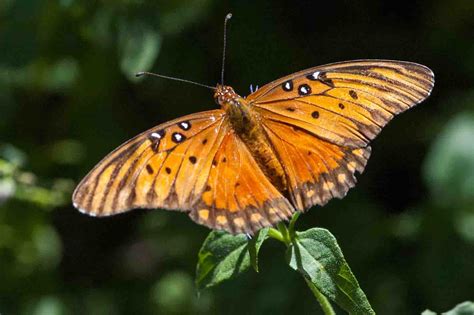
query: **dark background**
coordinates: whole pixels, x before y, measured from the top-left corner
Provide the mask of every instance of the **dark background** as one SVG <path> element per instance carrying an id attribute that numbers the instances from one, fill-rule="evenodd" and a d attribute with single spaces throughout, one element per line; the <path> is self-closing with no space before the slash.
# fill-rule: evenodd
<path id="1" fill-rule="evenodd" d="M 440 312 L 474 296 L 474 2 L 469 0 L 407 1 L 226 1 L 210 0 L 152 1 L 126 0 L 114 1 L 23 1 L 5 0 L 0 3 L 0 314 L 235 314 L 314 314 L 321 311 L 301 277 L 285 265 L 283 245 L 270 240 L 263 245 L 259 274 L 251 273 L 196 296 L 193 280 L 198 251 L 209 230 L 195 224 L 184 214 L 161 211 L 138 211 L 106 219 L 90 218 L 74 210 L 69 199 L 75 184 L 109 151 L 143 130 L 181 115 L 217 107 L 209 90 L 181 83 L 153 78 L 134 79 L 135 71 L 150 70 L 213 85 L 219 80 L 223 21 L 226 12 L 234 13 L 229 29 L 226 82 L 245 96 L 251 83 L 261 85 L 287 74 L 319 64 L 361 58 L 378 58 L 408 60 L 429 66 L 437 76 L 432 96 L 419 106 L 393 120 L 373 143 L 373 154 L 357 186 L 342 200 L 333 200 L 324 208 L 316 207 L 299 219 L 299 229 L 317 226 L 328 228 L 338 239 L 348 262 L 378 314 L 420 314 L 426 307 Z"/>

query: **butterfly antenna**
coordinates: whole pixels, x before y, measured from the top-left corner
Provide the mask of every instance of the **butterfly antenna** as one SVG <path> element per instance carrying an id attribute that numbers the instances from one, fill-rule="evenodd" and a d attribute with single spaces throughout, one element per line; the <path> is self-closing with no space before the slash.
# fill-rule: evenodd
<path id="1" fill-rule="evenodd" d="M 224 83 L 224 68 L 225 64 L 226 46 L 226 37 L 227 23 L 232 17 L 232 13 L 228 13 L 225 18 L 224 25 L 223 45 L 222 67 L 221 74 L 221 85 L 225 84 Z"/>
<path id="2" fill-rule="evenodd" d="M 173 77 L 144 71 L 143 71 L 135 74 L 136 77 L 140 77 L 144 75 L 146 75 L 158 77 L 166 79 L 188 83 L 203 87 L 209 88 L 210 89 L 214 90 L 217 88 L 207 85 L 203 84 L 189 80 Z"/>

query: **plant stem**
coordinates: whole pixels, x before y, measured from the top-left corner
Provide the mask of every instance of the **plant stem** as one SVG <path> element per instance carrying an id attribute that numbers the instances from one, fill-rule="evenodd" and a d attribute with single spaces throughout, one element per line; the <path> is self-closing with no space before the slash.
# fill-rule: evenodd
<path id="1" fill-rule="evenodd" d="M 277 225 L 278 229 L 283 237 L 285 245 L 288 246 L 291 244 L 291 240 L 290 237 L 286 224 L 283 222 L 279 222 Z"/>
<path id="2" fill-rule="evenodd" d="M 279 241 L 286 244 L 285 240 L 283 236 L 280 231 L 274 228 L 270 228 L 267 235 L 270 237 Z"/>
<path id="3" fill-rule="evenodd" d="M 316 287 L 312 282 L 305 277 L 303 276 L 304 279 L 310 289 L 313 293 L 314 297 L 315 296 L 324 312 L 325 315 L 336 315 L 336 314 L 332 306 L 328 300 Z"/>
<path id="4" fill-rule="evenodd" d="M 290 237 L 292 237 L 293 238 L 295 234 L 295 230 L 294 230 L 296 222 L 301 214 L 301 212 L 297 211 L 293 216 L 290 221 L 288 229 L 289 231 Z"/>

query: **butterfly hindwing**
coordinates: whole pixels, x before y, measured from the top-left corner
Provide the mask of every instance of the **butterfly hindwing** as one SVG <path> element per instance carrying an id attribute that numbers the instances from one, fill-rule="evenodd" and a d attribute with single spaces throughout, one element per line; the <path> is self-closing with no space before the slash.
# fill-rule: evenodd
<path id="1" fill-rule="evenodd" d="M 293 207 L 272 184 L 259 167 L 257 163 L 243 142 L 234 132 L 230 131 L 226 136 L 216 154 L 212 159 L 212 166 L 201 201 L 190 214 L 191 218 L 199 223 L 217 229 L 223 229 L 235 234 L 244 232 L 252 234 L 263 227 L 270 226 L 291 216 L 294 211 Z"/>
<path id="2" fill-rule="evenodd" d="M 304 129 L 323 139 L 338 145 L 353 147 L 365 147 L 395 115 L 419 103 L 429 95 L 434 83 L 434 77 L 430 69 L 418 64 L 406 62 L 378 60 L 361 60 L 332 64 L 308 69 L 280 79 L 266 85 L 246 98 L 258 109 L 265 118 L 290 124 Z"/>
<path id="3" fill-rule="evenodd" d="M 264 124 L 264 128 L 284 168 L 288 182 L 288 190 L 292 201 L 298 210 L 304 211 L 314 205 L 324 205 L 331 199 L 335 197 L 340 198 L 344 197 L 349 189 L 356 185 L 355 172 L 362 173 L 370 154 L 370 147 L 355 149 L 341 147 L 315 137 L 302 129 L 268 120 Z"/>

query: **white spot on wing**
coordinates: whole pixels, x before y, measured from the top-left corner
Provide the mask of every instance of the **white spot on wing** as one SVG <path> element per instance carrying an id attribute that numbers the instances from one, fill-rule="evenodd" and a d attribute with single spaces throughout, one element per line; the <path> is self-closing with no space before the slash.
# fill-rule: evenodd
<path id="1" fill-rule="evenodd" d="M 151 135 L 151 137 L 159 139 L 161 139 L 161 135 L 155 132 L 154 131 Z"/>
<path id="2" fill-rule="evenodd" d="M 174 136 L 175 140 L 179 142 L 180 141 L 182 140 L 182 135 L 178 133 L 175 133 Z"/>
<path id="3" fill-rule="evenodd" d="M 320 73 L 321 72 L 317 71 L 313 73 L 312 76 L 316 81 L 319 77 Z"/>

